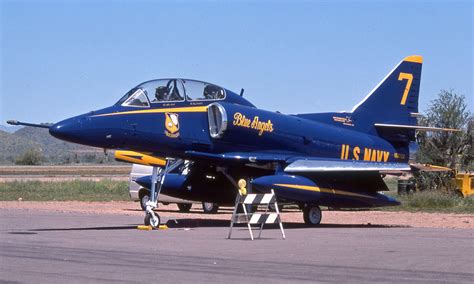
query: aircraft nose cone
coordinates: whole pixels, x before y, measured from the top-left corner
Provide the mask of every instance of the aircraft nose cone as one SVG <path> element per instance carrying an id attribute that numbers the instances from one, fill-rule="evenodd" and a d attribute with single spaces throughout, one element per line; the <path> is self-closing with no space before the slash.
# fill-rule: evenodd
<path id="1" fill-rule="evenodd" d="M 80 123 L 78 119 L 76 118 L 70 118 L 57 123 L 51 126 L 49 129 L 50 134 L 55 137 L 59 139 L 74 142 L 77 134 L 80 129 Z"/>

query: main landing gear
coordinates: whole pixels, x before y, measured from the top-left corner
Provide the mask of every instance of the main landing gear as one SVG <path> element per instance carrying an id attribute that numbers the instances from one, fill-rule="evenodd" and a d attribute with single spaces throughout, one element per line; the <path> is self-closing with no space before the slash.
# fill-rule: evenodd
<path id="1" fill-rule="evenodd" d="M 303 216 L 305 224 L 309 226 L 316 226 L 320 224 L 322 217 L 322 213 L 320 207 L 316 205 L 308 204 L 304 204 L 302 210 L 303 208 Z"/>

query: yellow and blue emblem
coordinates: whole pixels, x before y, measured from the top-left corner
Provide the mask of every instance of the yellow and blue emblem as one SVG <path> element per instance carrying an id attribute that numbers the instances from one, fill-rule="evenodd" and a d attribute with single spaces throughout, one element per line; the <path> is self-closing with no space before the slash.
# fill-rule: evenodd
<path id="1" fill-rule="evenodd" d="M 171 138 L 175 138 L 179 137 L 179 115 L 175 113 L 165 113 L 165 135 Z"/>

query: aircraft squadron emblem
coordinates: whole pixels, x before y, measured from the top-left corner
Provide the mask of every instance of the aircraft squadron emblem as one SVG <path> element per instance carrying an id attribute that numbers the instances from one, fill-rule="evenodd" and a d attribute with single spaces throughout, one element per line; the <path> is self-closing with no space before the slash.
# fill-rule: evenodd
<path id="1" fill-rule="evenodd" d="M 165 135 L 171 138 L 175 138 L 179 137 L 179 125 L 178 114 L 174 113 L 165 113 Z"/>

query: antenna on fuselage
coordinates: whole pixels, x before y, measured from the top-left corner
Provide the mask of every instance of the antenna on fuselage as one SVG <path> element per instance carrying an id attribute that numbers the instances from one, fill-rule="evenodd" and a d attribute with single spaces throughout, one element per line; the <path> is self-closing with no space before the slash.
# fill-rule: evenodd
<path id="1" fill-rule="evenodd" d="M 240 92 L 240 96 L 243 96 L 244 92 L 244 88 L 242 88 Z"/>

